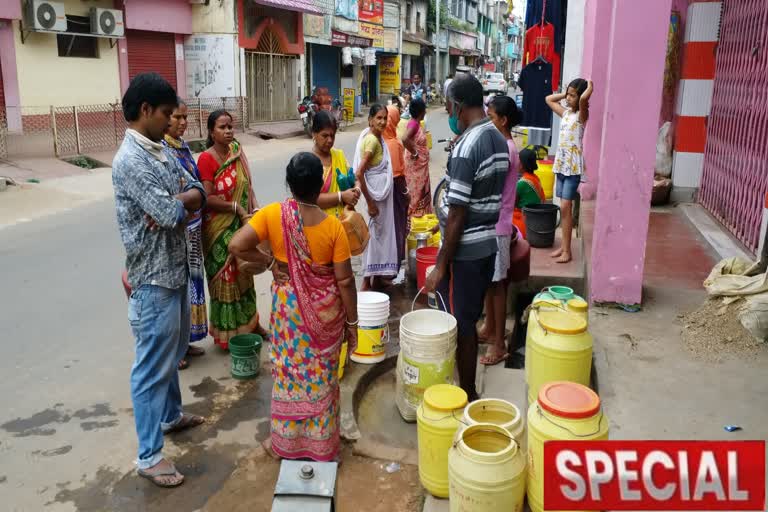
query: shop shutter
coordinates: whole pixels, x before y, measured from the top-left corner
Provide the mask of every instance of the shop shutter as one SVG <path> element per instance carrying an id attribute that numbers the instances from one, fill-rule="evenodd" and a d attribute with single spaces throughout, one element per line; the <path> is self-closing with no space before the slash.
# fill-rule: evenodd
<path id="1" fill-rule="evenodd" d="M 340 65 L 339 67 L 340 52 L 338 47 L 328 46 L 313 44 L 311 48 L 312 54 L 312 86 L 319 87 L 327 87 L 330 95 L 334 98 L 341 97 Z"/>
<path id="2" fill-rule="evenodd" d="M 146 72 L 155 72 L 167 80 L 173 87 L 177 89 L 175 46 L 175 35 L 170 33 L 143 31 L 134 31 L 130 30 L 125 32 L 128 51 L 128 62 L 129 78 L 133 79 L 136 75 Z"/>

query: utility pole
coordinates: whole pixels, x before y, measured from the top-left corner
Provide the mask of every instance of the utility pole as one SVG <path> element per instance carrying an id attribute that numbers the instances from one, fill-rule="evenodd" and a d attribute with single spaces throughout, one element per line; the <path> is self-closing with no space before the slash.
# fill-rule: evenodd
<path id="1" fill-rule="evenodd" d="M 440 28 L 440 18 L 441 0 L 435 0 L 436 4 L 435 36 L 436 67 L 435 68 L 436 80 L 436 84 L 440 84 L 443 83 L 442 75 L 440 73 Z M 442 94 L 445 94 L 444 90 Z"/>

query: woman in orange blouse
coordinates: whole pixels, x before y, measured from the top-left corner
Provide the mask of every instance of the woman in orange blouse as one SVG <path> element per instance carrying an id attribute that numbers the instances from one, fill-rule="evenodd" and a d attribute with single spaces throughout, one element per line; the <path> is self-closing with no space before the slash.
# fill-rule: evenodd
<path id="1" fill-rule="evenodd" d="M 397 106 L 391 105 L 387 107 L 388 116 L 386 127 L 382 135 L 383 140 L 388 146 L 393 173 L 393 196 L 394 216 L 398 263 L 402 264 L 405 258 L 405 246 L 407 233 L 408 213 L 410 199 L 404 171 L 405 169 L 404 146 L 397 136 L 397 127 L 400 120 L 400 110 Z"/>
<path id="2" fill-rule="evenodd" d="M 267 239 L 275 256 L 270 266 L 276 277 L 272 285 L 273 296 L 271 321 L 272 343 L 271 353 L 273 385 L 271 408 L 271 442 L 265 445 L 277 457 L 292 459 L 309 458 L 319 462 L 337 460 L 340 445 L 339 424 L 339 392 L 338 369 L 341 345 L 346 336 L 350 353 L 357 347 L 357 312 L 356 291 L 347 236 L 339 219 L 328 215 L 318 206 L 317 200 L 323 185 L 323 165 L 318 157 L 310 153 L 299 153 L 292 158 L 287 168 L 286 180 L 293 196 L 282 203 L 273 203 L 256 212 L 247 225 L 235 234 L 228 247 L 232 254 L 246 261 L 259 261 L 258 244 Z"/>

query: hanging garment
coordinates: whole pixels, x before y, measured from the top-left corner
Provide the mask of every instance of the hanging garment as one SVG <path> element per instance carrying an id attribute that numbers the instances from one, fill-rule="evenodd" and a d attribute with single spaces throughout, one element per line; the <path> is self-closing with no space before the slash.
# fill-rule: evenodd
<path id="1" fill-rule="evenodd" d="M 530 28 L 537 24 L 541 24 L 542 20 L 542 11 L 544 8 L 544 21 L 553 24 L 554 28 L 553 32 L 555 49 L 559 53 L 564 42 L 565 38 L 565 30 L 566 26 L 565 19 L 566 10 L 562 6 L 562 2 L 558 0 L 528 0 L 527 4 L 525 22 L 526 28 Z"/>
<path id="2" fill-rule="evenodd" d="M 551 91 L 557 91 L 559 87 L 560 71 L 560 56 L 553 41 L 554 30 L 553 25 L 549 23 L 542 25 L 536 25 L 526 31 L 524 45 L 524 50 L 526 58 L 526 64 L 533 62 L 537 57 L 541 56 L 552 65 Z"/>
<path id="3" fill-rule="evenodd" d="M 546 103 L 545 99 L 551 92 L 552 64 L 538 61 L 529 64 L 522 69 L 518 83 L 523 92 L 523 126 L 551 129 L 552 112 Z"/>

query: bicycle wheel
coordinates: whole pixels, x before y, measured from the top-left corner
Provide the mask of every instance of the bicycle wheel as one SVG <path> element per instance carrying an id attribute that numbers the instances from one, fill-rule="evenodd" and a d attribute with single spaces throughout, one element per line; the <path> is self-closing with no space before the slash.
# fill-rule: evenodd
<path id="1" fill-rule="evenodd" d="M 348 127 L 349 121 L 348 123 L 347 110 L 346 108 L 341 108 L 340 111 L 339 119 L 337 120 L 338 128 L 340 131 L 344 131 Z"/>

